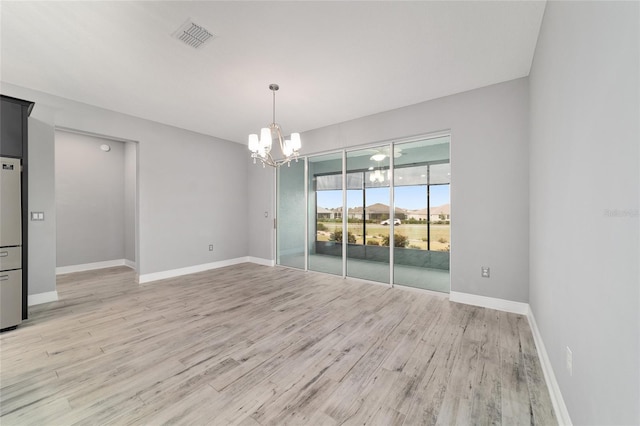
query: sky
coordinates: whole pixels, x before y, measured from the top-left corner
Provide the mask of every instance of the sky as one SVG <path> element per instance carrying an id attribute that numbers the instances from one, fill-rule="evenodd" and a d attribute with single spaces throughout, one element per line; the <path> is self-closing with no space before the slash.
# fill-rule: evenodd
<path id="1" fill-rule="evenodd" d="M 395 188 L 395 207 L 410 210 L 414 210 L 426 208 L 426 186 L 400 186 Z M 342 206 L 342 190 L 317 191 L 318 202 L 318 206 L 326 208 L 336 208 Z M 450 203 L 449 185 L 431 185 L 431 207 L 435 207 Z M 371 205 L 377 203 L 389 205 L 389 188 L 368 188 L 366 195 L 366 204 Z M 349 190 L 348 195 L 347 204 L 349 208 L 360 207 L 362 203 L 360 190 Z"/>

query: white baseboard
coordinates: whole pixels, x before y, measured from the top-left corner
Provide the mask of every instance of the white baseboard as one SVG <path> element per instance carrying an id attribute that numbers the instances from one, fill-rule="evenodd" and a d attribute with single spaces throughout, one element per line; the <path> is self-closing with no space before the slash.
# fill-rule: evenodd
<path id="1" fill-rule="evenodd" d="M 253 263 L 265 266 L 275 266 L 275 262 L 272 260 L 248 256 L 204 264 L 170 270 L 147 274 L 138 275 L 138 283 L 141 284 L 181 276 L 234 265 L 241 263 Z"/>
<path id="2" fill-rule="evenodd" d="M 249 256 L 248 258 L 248 262 L 249 262 L 265 266 L 269 266 L 271 267 L 275 266 L 275 261 L 273 260 L 255 257 Z"/>
<path id="3" fill-rule="evenodd" d="M 249 257 L 240 257 L 221 261 L 197 265 L 187 267 L 164 271 L 140 275 L 138 280 L 139 284 L 147 283 L 159 280 L 171 278 L 205 271 L 243 263 L 250 262 Z"/>
<path id="4" fill-rule="evenodd" d="M 543 372 L 552 403 L 559 425 L 570 426 L 572 425 L 568 410 L 565 404 L 549 358 L 544 344 L 532 311 L 528 308 L 527 316 L 532 333 Z"/>
<path id="5" fill-rule="evenodd" d="M 449 297 L 450 301 L 460 303 L 472 305 L 507 312 L 523 315 L 527 315 L 529 312 L 529 305 L 526 303 L 511 301 L 503 299 L 489 297 L 465 293 L 451 291 Z"/>
<path id="6" fill-rule="evenodd" d="M 133 261 L 126 259 L 124 259 L 124 265 L 134 270 L 137 270 L 137 263 Z"/>
<path id="7" fill-rule="evenodd" d="M 28 295 L 28 306 L 32 306 L 56 301 L 58 300 L 58 295 L 57 291 L 49 291 L 51 292 L 37 293 L 39 294 Z"/>
<path id="8" fill-rule="evenodd" d="M 106 268 L 118 266 L 122 266 L 126 265 L 125 259 L 118 259 L 114 260 L 104 261 L 84 264 L 65 266 L 56 268 L 56 275 L 78 272 Z"/>

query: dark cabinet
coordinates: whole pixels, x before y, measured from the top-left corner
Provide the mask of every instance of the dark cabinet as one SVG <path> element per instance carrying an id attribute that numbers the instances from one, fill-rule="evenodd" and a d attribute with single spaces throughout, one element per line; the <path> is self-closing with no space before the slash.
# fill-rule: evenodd
<path id="1" fill-rule="evenodd" d="M 2 156 L 9 157 L 22 158 L 23 147 L 22 134 L 23 136 L 22 121 L 23 106 L 19 103 L 7 102 L 3 99 L 0 107 L 1 121 L 1 125 L 0 130 L 1 134 L 0 141 L 0 152 Z"/>
<path id="2" fill-rule="evenodd" d="M 0 94 L 0 156 L 20 159 L 22 165 L 21 182 L 21 207 L 22 227 L 21 231 L 22 239 L 21 255 L 22 267 L 22 319 L 27 319 L 28 313 L 28 225 L 29 221 L 28 204 L 28 169 L 29 165 L 28 158 L 28 118 L 34 106 L 33 102 L 7 96 Z"/>

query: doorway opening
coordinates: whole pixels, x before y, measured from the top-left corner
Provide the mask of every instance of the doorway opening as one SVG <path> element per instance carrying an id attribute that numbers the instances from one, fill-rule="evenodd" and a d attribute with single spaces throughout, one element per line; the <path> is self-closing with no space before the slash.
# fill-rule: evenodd
<path id="1" fill-rule="evenodd" d="M 56 245 L 56 273 L 59 274 L 124 265 L 138 271 L 138 144 L 132 141 L 118 140 L 102 136 L 78 132 L 66 129 L 56 129 L 55 140 Z"/>

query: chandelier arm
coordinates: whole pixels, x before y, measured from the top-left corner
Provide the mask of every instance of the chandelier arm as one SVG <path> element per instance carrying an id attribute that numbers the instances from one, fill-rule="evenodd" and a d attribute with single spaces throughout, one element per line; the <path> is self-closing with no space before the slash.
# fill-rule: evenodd
<path id="1" fill-rule="evenodd" d="M 285 153 L 284 138 L 282 135 L 282 131 L 280 126 L 274 121 L 270 127 L 271 127 L 272 131 L 272 133 L 275 132 L 277 136 L 281 151 L 281 152 Z M 286 158 L 291 157 L 285 155 Z"/>
<path id="2" fill-rule="evenodd" d="M 276 161 L 275 161 L 270 153 L 268 153 L 264 156 L 266 157 L 262 157 L 261 160 L 263 163 L 272 167 L 278 167 L 278 165 Z"/>

